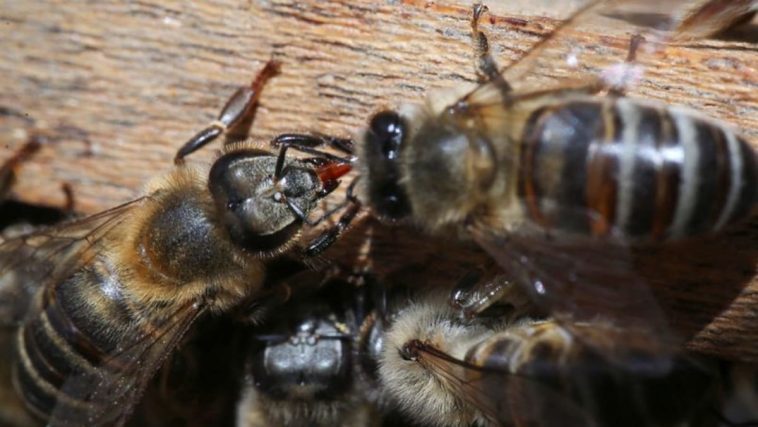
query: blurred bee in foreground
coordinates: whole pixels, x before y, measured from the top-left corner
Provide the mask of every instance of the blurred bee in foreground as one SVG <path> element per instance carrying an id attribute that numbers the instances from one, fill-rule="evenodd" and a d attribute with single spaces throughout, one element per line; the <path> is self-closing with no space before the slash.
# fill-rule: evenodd
<path id="1" fill-rule="evenodd" d="M 434 233 L 456 233 L 477 242 L 500 264 L 506 276 L 524 285 L 535 302 L 580 335 L 585 329 L 572 327 L 579 322 L 601 318 L 624 327 L 626 333 L 644 336 L 663 353 L 677 341 L 645 282 L 635 274 L 629 250 L 716 233 L 751 216 L 756 209 L 756 153 L 746 141 L 727 126 L 687 109 L 624 97 L 622 91 L 639 70 L 637 62 L 667 40 L 682 34 L 682 16 L 691 16 L 690 28 L 718 27 L 732 22 L 721 15 L 689 13 L 703 4 L 689 1 L 652 2 L 648 1 L 590 1 L 548 37 L 501 73 L 488 51 L 488 41 L 477 25 L 485 7 L 475 5 L 472 29 L 481 84 L 460 94 L 452 92 L 429 98 L 425 104 L 375 113 L 357 146 L 359 178 L 356 188 L 357 198 L 368 205 L 374 214 L 391 222 L 412 222 Z M 606 49 L 598 62 L 607 65 L 599 75 L 576 83 L 546 86 L 535 68 L 539 64 L 550 77 L 558 73 L 550 62 L 570 55 L 570 30 L 601 25 L 634 34 L 625 57 L 613 63 Z M 651 28 L 636 27 L 620 19 L 633 13 L 637 16 L 661 15 L 668 17 Z M 473 290 L 482 300 L 476 304 L 481 309 L 498 298 L 499 288 L 482 282 L 489 290 Z M 612 356 L 623 362 L 624 354 Z"/>
<path id="2" fill-rule="evenodd" d="M 267 267 L 285 254 L 314 255 L 327 247 L 341 230 L 329 229 L 299 252 L 300 231 L 316 204 L 338 186 L 338 178 L 350 170 L 349 161 L 309 148 L 312 158 L 290 159 L 285 154 L 293 144 L 283 140 L 278 155 L 246 144 L 231 144 L 207 171 L 180 165 L 166 177 L 152 183 L 146 196 L 93 216 L 6 241 L 0 247 L 0 317 L 6 326 L 19 324 L 13 370 L 14 384 L 30 410 L 50 426 L 123 425 L 149 380 L 198 317 L 222 313 L 249 304 L 269 291 L 263 287 Z M 238 90 L 225 105 L 217 121 L 191 139 L 177 152 L 177 162 L 250 116 L 265 82 L 277 72 L 278 64 L 269 61 L 250 86 Z"/>

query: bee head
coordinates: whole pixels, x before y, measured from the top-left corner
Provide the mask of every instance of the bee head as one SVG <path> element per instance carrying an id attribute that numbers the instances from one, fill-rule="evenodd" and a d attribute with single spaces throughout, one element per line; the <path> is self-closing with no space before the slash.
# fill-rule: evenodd
<path id="1" fill-rule="evenodd" d="M 374 115 L 370 121 L 369 127 L 364 136 L 362 158 L 367 167 L 368 197 L 376 214 L 386 219 L 393 220 L 399 220 L 409 215 L 411 210 L 407 195 L 400 182 L 401 178 L 400 165 L 401 152 L 406 139 L 407 129 L 406 123 L 396 111 L 383 111 Z"/>
<path id="2" fill-rule="evenodd" d="M 316 172 L 312 167 L 297 160 L 284 163 L 277 173 L 277 157 L 266 151 L 254 149 L 243 149 L 229 152 L 220 157 L 212 166 L 209 177 L 208 185 L 222 220 L 228 230 L 233 241 L 244 249 L 255 252 L 274 253 L 287 249 L 298 236 L 302 225 L 302 218 L 310 212 L 318 199 L 322 184 Z"/>

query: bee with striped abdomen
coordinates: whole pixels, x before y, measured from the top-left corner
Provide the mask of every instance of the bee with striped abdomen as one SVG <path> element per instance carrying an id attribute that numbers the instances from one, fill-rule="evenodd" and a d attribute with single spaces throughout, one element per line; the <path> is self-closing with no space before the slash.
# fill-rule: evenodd
<path id="1" fill-rule="evenodd" d="M 17 169 L 32 158 L 43 146 L 41 138 L 32 137 L 0 166 L 0 241 L 4 241 L 20 235 L 32 232 L 35 228 L 60 222 L 65 216 L 65 212 L 60 209 L 23 204 L 12 199 L 13 189 L 16 182 Z M 4 275 L 0 280 L 0 291 L 7 292 L 0 295 L 0 357 L 0 425 L 12 427 L 33 427 L 40 423 L 26 410 L 24 402 L 14 389 L 12 382 L 12 364 L 16 331 L 14 324 L 21 320 L 18 316 L 18 309 L 14 306 L 17 300 L 23 300 L 29 297 L 18 293 L 20 289 L 14 286 L 5 285 L 8 281 L 17 282 L 24 279 L 19 274 Z M 32 293 L 32 288 L 26 290 Z"/>
<path id="2" fill-rule="evenodd" d="M 477 242 L 500 264 L 510 278 L 523 284 L 533 299 L 567 326 L 601 317 L 661 344 L 676 340 L 647 283 L 633 267 L 632 251 L 717 233 L 754 215 L 758 175 L 755 150 L 730 127 L 689 109 L 624 96 L 624 88 L 640 77 L 642 60 L 652 57 L 666 41 L 686 33 L 682 19 L 696 4 L 691 1 L 660 2 L 634 1 L 590 1 L 524 56 L 500 72 L 489 53 L 487 40 L 477 25 L 484 8 L 475 6 L 472 28 L 482 84 L 429 97 L 425 103 L 374 114 L 357 145 L 359 180 L 356 185 L 357 198 L 379 217 L 391 222 L 411 222 L 437 234 L 454 233 Z M 611 28 L 631 42 L 625 56 L 614 58 L 612 49 L 597 49 L 598 74 L 579 73 L 571 63 L 594 52 L 572 51 L 572 31 L 600 26 Z M 552 78 L 580 74 L 587 78 L 547 86 L 543 77 Z M 649 27 L 631 25 L 638 16 L 664 16 Z M 727 22 L 713 19 L 700 25 L 719 26 Z M 566 59 L 568 67 L 551 66 L 551 62 Z"/>
<path id="3" fill-rule="evenodd" d="M 172 173 L 150 185 L 146 196 L 96 215 L 6 241 L 0 247 L 0 275 L 20 280 L 5 280 L 0 295 L 17 295 L 12 299 L 0 301 L 0 305 L 15 310 L 3 322 L 20 319 L 14 363 L 14 379 L 17 390 L 35 415 L 53 426 L 123 425 L 149 380 L 198 317 L 208 314 L 219 314 L 253 301 L 269 292 L 263 287 L 267 266 L 288 253 L 311 256 L 326 248 L 339 231 L 330 230 L 298 254 L 301 229 L 318 202 L 338 186 L 338 178 L 351 169 L 347 161 L 311 148 L 312 158 L 294 159 L 285 156 L 291 145 L 284 141 L 278 155 L 250 144 L 232 144 L 206 171 L 179 164 Z M 179 149 L 176 162 L 250 116 L 265 82 L 277 72 L 278 64 L 271 60 L 250 85 L 235 92 L 216 121 Z"/>

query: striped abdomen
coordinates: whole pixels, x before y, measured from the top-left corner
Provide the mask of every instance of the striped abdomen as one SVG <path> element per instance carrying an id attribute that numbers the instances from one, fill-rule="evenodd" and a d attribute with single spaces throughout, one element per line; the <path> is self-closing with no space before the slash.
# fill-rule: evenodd
<path id="1" fill-rule="evenodd" d="M 122 283 L 115 270 L 106 258 L 100 257 L 65 281 L 42 290 L 35 312 L 19 330 L 14 371 L 14 379 L 21 395 L 33 412 L 46 420 L 54 411 L 64 411 L 66 419 L 79 420 L 87 419 L 86 414 L 99 413 L 96 400 L 90 395 L 101 380 L 108 381 L 123 371 L 126 360 L 134 355 L 129 351 L 138 336 L 150 335 L 150 319 L 132 308 L 123 293 Z M 107 401 L 115 396 L 97 396 Z"/>
<path id="2" fill-rule="evenodd" d="M 749 145 L 729 130 L 685 111 L 642 104 L 629 99 L 593 100 L 589 98 L 541 108 L 532 114 L 525 129 L 521 145 L 518 192 L 530 218 L 543 227 L 594 236 L 610 236 L 628 241 L 675 239 L 715 231 L 750 215 L 756 199 L 756 154 Z"/>
<path id="3" fill-rule="evenodd" d="M 600 323 L 574 324 L 573 327 L 583 329 L 595 347 L 588 346 L 554 320 L 512 326 L 507 332 L 496 334 L 471 348 L 466 355 L 466 361 L 484 371 L 468 370 L 469 380 L 481 390 L 477 396 L 487 396 L 492 402 L 481 402 L 482 406 L 497 411 L 496 417 L 503 425 L 575 426 L 681 426 L 698 417 L 698 411 L 709 407 L 705 400 L 710 397 L 712 378 L 702 365 L 683 356 L 675 358 L 665 365 L 670 369 L 661 369 L 660 355 L 648 350 L 642 342 L 629 341 L 622 329 Z M 615 352 L 620 342 L 624 343 L 628 352 L 623 364 L 613 360 L 602 351 Z"/>

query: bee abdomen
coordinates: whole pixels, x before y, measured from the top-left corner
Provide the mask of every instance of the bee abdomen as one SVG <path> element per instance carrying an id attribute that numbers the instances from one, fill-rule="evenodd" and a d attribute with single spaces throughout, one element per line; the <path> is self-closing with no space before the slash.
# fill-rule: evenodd
<path id="1" fill-rule="evenodd" d="M 94 403 L 88 395 L 96 385 L 88 381 L 68 381 L 80 377 L 96 378 L 100 381 L 107 381 L 117 372 L 124 345 L 133 341 L 134 327 L 130 320 L 134 316 L 120 291 L 117 278 L 112 272 L 102 271 L 102 266 L 96 263 L 57 285 L 43 290 L 37 314 L 19 328 L 14 371 L 14 380 L 21 396 L 32 411 L 42 418 L 48 418 L 55 410 L 62 410 L 74 420 L 78 414 L 92 413 Z"/>
<path id="2" fill-rule="evenodd" d="M 628 341 L 623 329 L 601 323 L 576 324 L 572 326 L 597 337 L 591 341 L 597 348 L 588 346 L 557 322 L 550 320 L 514 326 L 506 332 L 493 335 L 470 349 L 466 356 L 466 362 L 490 372 L 498 372 L 502 374 L 482 376 L 478 370 L 470 370 L 468 379 L 482 385 L 488 396 L 500 396 L 491 406 L 498 411 L 499 419 L 507 419 L 517 425 L 563 426 L 568 425 L 634 426 L 647 425 L 669 426 L 686 425 L 686 420 L 699 419 L 697 412 L 711 391 L 709 387 L 712 380 L 710 373 L 701 363 L 685 356 L 675 357 L 667 369 L 660 369 L 661 355 L 646 349 L 643 342 Z M 623 364 L 606 357 L 621 340 L 632 346 Z"/>
<path id="3" fill-rule="evenodd" d="M 750 215 L 756 199 L 756 155 L 748 144 L 726 128 L 682 110 L 641 104 L 630 99 L 608 99 L 604 101 L 576 101 L 542 108 L 532 114 L 526 127 L 521 148 L 521 168 L 519 172 L 519 194 L 531 219 L 542 226 L 570 232 L 604 237 L 609 236 L 626 241 L 644 241 L 682 238 L 719 230 Z"/>

